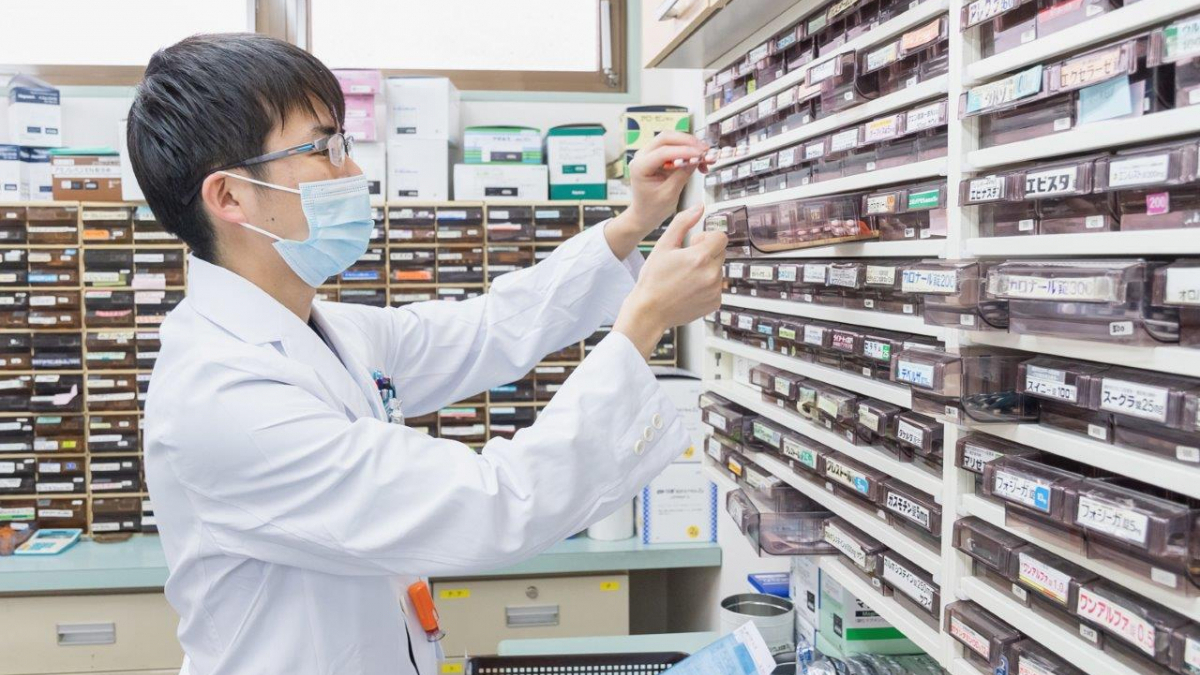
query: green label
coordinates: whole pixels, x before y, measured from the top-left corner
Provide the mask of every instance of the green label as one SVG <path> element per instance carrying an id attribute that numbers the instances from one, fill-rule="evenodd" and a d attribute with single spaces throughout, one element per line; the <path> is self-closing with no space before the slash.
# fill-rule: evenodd
<path id="1" fill-rule="evenodd" d="M 940 191 L 936 189 L 917 193 L 911 193 L 908 195 L 907 208 L 910 210 L 918 210 L 935 208 L 939 205 L 940 199 Z"/>
<path id="2" fill-rule="evenodd" d="M 583 174 L 587 172 L 587 166 L 583 164 L 562 165 L 562 174 Z"/>
<path id="3" fill-rule="evenodd" d="M 815 469 L 816 467 L 816 458 L 814 452 L 808 449 L 804 449 L 800 454 L 799 461 L 805 465 Z"/>
<path id="4" fill-rule="evenodd" d="M 796 338 L 796 334 L 795 330 L 791 329 L 784 328 L 780 328 L 778 331 L 780 338 L 789 340 L 793 340 Z"/>
<path id="5" fill-rule="evenodd" d="M 1191 19 L 1179 23 L 1173 24 L 1164 29 L 1164 54 L 1167 59 L 1172 61 L 1195 53 L 1200 52 L 1200 19 Z"/>

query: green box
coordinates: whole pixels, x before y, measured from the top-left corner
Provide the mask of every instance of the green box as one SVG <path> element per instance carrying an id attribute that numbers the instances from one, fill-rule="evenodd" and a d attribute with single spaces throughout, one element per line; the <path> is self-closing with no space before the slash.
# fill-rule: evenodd
<path id="1" fill-rule="evenodd" d="M 847 656 L 858 654 L 872 654 L 891 655 L 920 654 L 924 652 L 853 594 L 822 571 L 821 579 L 819 635 L 833 645 L 838 651 Z"/>
<path id="2" fill-rule="evenodd" d="M 513 126 L 474 126 L 465 128 L 463 136 L 464 163 L 471 164 L 543 164 L 541 132 L 537 128 Z"/>
<path id="3" fill-rule="evenodd" d="M 605 128 L 598 124 L 577 124 L 554 127 L 548 131 L 546 139 L 546 155 L 549 168 L 550 200 L 605 200 L 607 196 L 605 152 Z"/>

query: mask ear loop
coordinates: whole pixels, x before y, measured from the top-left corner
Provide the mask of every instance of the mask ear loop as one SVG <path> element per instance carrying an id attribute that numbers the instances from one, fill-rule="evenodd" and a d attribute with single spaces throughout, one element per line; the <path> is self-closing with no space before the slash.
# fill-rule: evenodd
<path id="1" fill-rule="evenodd" d="M 300 190 L 277 185 L 232 173 L 228 171 L 219 171 L 223 175 L 266 187 L 296 194 L 301 194 Z M 284 238 L 249 223 L 241 222 L 239 225 L 273 239 L 277 241 L 284 241 Z"/>

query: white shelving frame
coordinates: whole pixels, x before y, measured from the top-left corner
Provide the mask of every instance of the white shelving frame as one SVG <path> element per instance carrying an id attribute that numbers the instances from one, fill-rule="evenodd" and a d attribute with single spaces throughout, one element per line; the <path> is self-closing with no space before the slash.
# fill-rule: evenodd
<path id="1" fill-rule="evenodd" d="M 948 158 L 759 195 L 708 204 L 713 209 L 767 204 L 943 176 L 948 180 L 948 236 L 943 240 L 850 243 L 771 254 L 763 257 L 799 259 L 844 257 L 967 258 L 1106 256 L 1200 256 L 1200 230 L 1187 230 L 998 238 L 979 238 L 976 212 L 959 206 L 957 185 L 964 178 L 1002 166 L 1068 154 L 1148 142 L 1200 132 L 1200 107 L 1157 113 L 1149 117 L 1092 124 L 1045 138 L 980 149 L 976 120 L 958 121 L 960 99 L 966 89 L 1039 62 L 1045 62 L 1200 11 L 1200 0 L 1145 0 L 994 57 L 982 58 L 977 28 L 963 33 L 961 10 L 968 0 L 926 0 L 845 46 L 844 51 L 878 43 L 944 13 L 950 18 L 950 73 L 752 145 L 744 156 L 719 162 L 714 169 L 768 153 L 922 101 L 947 95 L 949 102 Z M 952 524 L 961 517 L 975 516 L 1010 531 L 1169 608 L 1200 620 L 1200 598 L 1186 597 L 1115 566 L 1063 548 L 1035 531 L 1009 528 L 1001 506 L 974 494 L 974 476 L 954 467 L 953 449 L 961 435 L 974 431 L 988 433 L 1200 499 L 1200 468 L 1038 425 L 945 423 L 946 460 L 940 477 L 871 449 L 854 445 L 792 411 L 764 401 L 756 389 L 735 380 L 733 361 L 745 359 L 774 366 L 908 408 L 910 393 L 893 385 L 709 335 L 706 341 L 704 375 L 708 389 L 797 432 L 880 469 L 937 498 L 943 509 L 942 543 L 939 550 L 887 524 L 862 503 L 829 491 L 815 479 L 802 476 L 771 456 L 751 451 L 751 459 L 936 576 L 944 603 L 972 599 L 1029 636 L 1046 644 L 1082 670 L 1099 675 L 1130 675 L 1137 671 L 1052 621 L 1025 608 L 1011 596 L 973 575 L 969 558 L 952 547 Z M 883 314 L 740 294 L 725 294 L 724 305 L 938 337 L 952 353 L 972 344 L 999 346 L 1150 370 L 1200 377 L 1200 351 L 1175 346 L 1121 347 L 1095 342 L 1003 333 L 968 332 L 925 325 L 919 317 Z M 955 675 L 980 675 L 952 637 L 929 626 L 902 605 L 875 592 L 836 557 L 822 558 L 822 570 L 850 589 Z M 707 123 L 722 120 L 804 80 L 801 72 L 790 74 L 710 116 Z M 822 5 L 820 0 L 799 0 L 742 45 L 748 49 Z M 748 50 L 726 53 L 711 66 L 722 69 Z M 734 2 L 723 11 L 737 11 Z"/>

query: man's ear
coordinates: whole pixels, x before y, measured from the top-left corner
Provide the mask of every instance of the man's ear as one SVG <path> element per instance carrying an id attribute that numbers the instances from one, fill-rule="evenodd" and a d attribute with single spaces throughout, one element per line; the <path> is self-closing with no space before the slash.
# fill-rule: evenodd
<path id="1" fill-rule="evenodd" d="M 248 222 L 248 217 L 244 211 L 242 199 L 248 197 L 250 193 L 250 186 L 241 181 L 230 178 L 221 172 L 215 172 L 205 178 L 201 187 L 200 198 L 215 221 L 214 225 L 232 224 Z"/>

